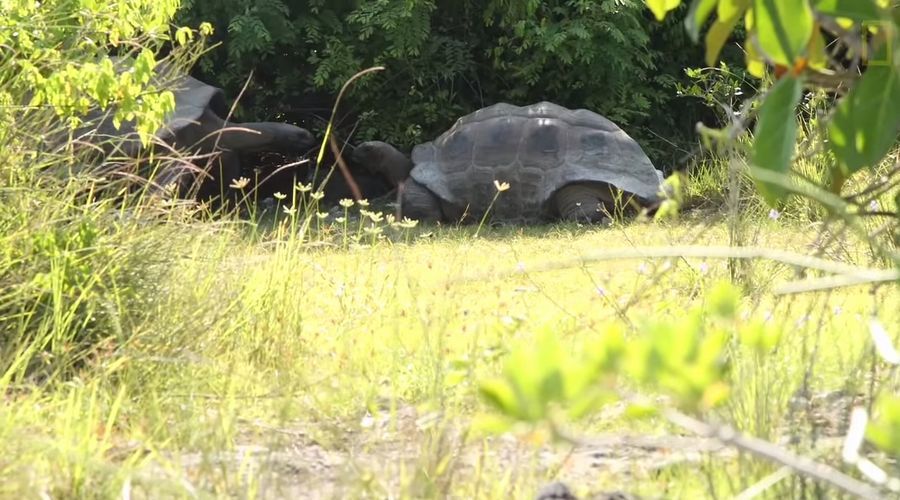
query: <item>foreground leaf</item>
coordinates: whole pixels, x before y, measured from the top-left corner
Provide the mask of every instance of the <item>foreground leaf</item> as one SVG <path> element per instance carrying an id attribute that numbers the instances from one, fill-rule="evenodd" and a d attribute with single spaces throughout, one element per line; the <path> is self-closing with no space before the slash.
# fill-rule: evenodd
<path id="1" fill-rule="evenodd" d="M 800 57 L 807 46 L 812 35 L 814 23 L 813 13 L 807 0 L 754 0 L 753 23 L 760 48 L 771 62 L 788 67 L 793 67 L 796 60 Z"/>
<path id="2" fill-rule="evenodd" d="M 734 28 L 741 16 L 735 15 L 728 19 L 719 18 L 711 27 L 707 33 L 705 40 L 706 44 L 706 64 L 710 66 L 714 66 L 723 47 L 729 38 Z"/>
<path id="3" fill-rule="evenodd" d="M 815 5 L 816 10 L 821 13 L 830 16 L 851 19 L 859 22 L 879 20 L 883 17 L 883 12 L 875 0 L 819 0 Z"/>
<path id="4" fill-rule="evenodd" d="M 878 417 L 869 425 L 866 434 L 867 439 L 881 449 L 890 453 L 896 454 L 900 453 L 900 399 L 888 396 L 881 397 L 876 405 Z"/>
<path id="5" fill-rule="evenodd" d="M 785 77 L 770 90 L 761 108 L 755 131 L 754 145 L 751 161 L 754 166 L 786 175 L 789 171 L 796 140 L 797 126 L 795 116 L 795 109 L 800 100 L 802 87 L 801 81 L 794 77 Z M 774 206 L 787 195 L 784 188 L 755 178 L 757 187 L 769 205 Z"/>
<path id="6" fill-rule="evenodd" d="M 686 28 L 692 40 L 697 43 L 699 37 L 699 33 L 701 28 L 712 12 L 716 7 L 718 0 L 694 0 L 691 6 L 685 21 Z"/>
<path id="7" fill-rule="evenodd" d="M 516 395 L 510 386 L 503 379 L 492 379 L 484 381 L 480 384 L 479 391 L 483 399 L 484 399 L 503 414 L 515 418 L 524 418 L 525 416 L 517 401 Z"/>
<path id="8" fill-rule="evenodd" d="M 868 69 L 854 88 L 839 104 L 829 127 L 830 147 L 839 160 L 843 174 L 848 175 L 863 168 L 876 166 L 884 156 L 896 142 L 900 120 L 900 71 L 896 67 L 884 66 L 873 66 Z"/>
<path id="9" fill-rule="evenodd" d="M 662 21 L 668 13 L 676 8 L 681 4 L 681 0 L 646 0 L 646 4 L 654 14 L 658 21 Z"/>
<path id="10" fill-rule="evenodd" d="M 719 0 L 717 10 L 717 15 L 720 20 L 728 20 L 734 17 L 743 15 L 747 8 L 748 8 L 752 0 Z"/>
<path id="11" fill-rule="evenodd" d="M 828 61 L 825 46 L 825 41 L 821 31 L 817 24 L 811 38 L 807 51 L 807 56 L 810 67 L 816 69 L 823 69 L 827 67 Z"/>

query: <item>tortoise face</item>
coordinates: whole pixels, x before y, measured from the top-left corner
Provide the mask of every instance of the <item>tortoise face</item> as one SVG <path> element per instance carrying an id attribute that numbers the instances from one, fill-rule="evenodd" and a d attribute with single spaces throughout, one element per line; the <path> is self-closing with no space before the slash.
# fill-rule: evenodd
<path id="1" fill-rule="evenodd" d="M 356 146 L 350 157 L 352 163 L 371 172 L 382 175 L 395 184 L 409 176 L 409 172 L 412 165 L 408 158 L 391 145 L 380 141 L 369 141 Z"/>
<path id="2" fill-rule="evenodd" d="M 288 137 L 285 139 L 284 144 L 291 148 L 293 152 L 300 153 L 306 153 L 312 148 L 315 143 L 315 138 L 308 130 L 298 127 L 294 127 L 287 132 Z"/>
<path id="3" fill-rule="evenodd" d="M 377 170 L 377 166 L 382 164 L 384 155 L 383 148 L 380 143 L 373 141 L 358 144 L 354 149 L 350 156 L 351 162 L 373 172 Z"/>

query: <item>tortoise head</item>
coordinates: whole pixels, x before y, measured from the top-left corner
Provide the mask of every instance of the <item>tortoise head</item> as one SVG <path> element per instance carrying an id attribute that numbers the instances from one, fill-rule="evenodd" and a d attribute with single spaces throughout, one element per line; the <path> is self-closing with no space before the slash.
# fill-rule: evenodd
<path id="1" fill-rule="evenodd" d="M 393 185 L 398 185 L 408 178 L 413 165 L 410 159 L 391 145 L 380 141 L 371 141 L 358 144 L 351 155 L 352 162 L 374 173 L 382 175 L 388 179 Z"/>
<path id="2" fill-rule="evenodd" d="M 312 133 L 305 128 L 297 127 L 296 129 L 291 131 L 291 141 L 300 152 L 304 153 L 310 150 L 315 144 L 316 140 Z"/>
<path id="3" fill-rule="evenodd" d="M 286 123 L 273 123 L 272 127 L 277 135 L 276 143 L 279 144 L 281 149 L 288 153 L 305 154 L 314 146 L 316 141 L 314 136 L 307 129 Z"/>

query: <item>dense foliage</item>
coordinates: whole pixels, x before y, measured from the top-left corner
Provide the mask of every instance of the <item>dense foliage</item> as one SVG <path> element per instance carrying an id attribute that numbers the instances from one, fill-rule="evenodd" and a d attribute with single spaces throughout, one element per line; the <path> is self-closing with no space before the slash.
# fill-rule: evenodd
<path id="1" fill-rule="evenodd" d="M 676 82 L 685 80 L 684 67 L 702 64 L 702 51 L 690 42 L 679 22 L 655 23 L 640 0 L 575 1 L 491 0 L 388 0 L 366 1 L 282 0 L 185 0 L 182 12 L 182 23 L 191 25 L 210 20 L 217 28 L 217 40 L 224 43 L 212 51 L 201 64 L 203 77 L 226 87 L 232 97 L 238 93 L 252 70 L 254 77 L 242 101 L 245 115 L 270 118 L 282 116 L 314 128 L 322 124 L 311 117 L 327 118 L 336 91 L 354 72 L 381 63 L 389 70 L 356 84 L 345 108 L 349 111 L 339 125 L 345 137 L 354 129 L 355 118 L 361 118 L 356 134 L 359 139 L 379 138 L 406 147 L 437 135 L 463 114 L 499 101 L 525 104 L 547 99 L 569 107 L 586 107 L 605 114 L 636 136 L 655 159 L 668 166 L 679 155 L 671 142 L 689 138 L 702 110 L 700 101 L 677 97 Z"/>
<path id="2" fill-rule="evenodd" d="M 841 95 L 849 88 L 848 96 L 840 99 L 834 114 L 827 117 L 828 135 L 827 147 L 836 160 L 829 170 L 832 191 L 839 193 L 845 180 L 856 171 L 878 167 L 887 153 L 896 147 L 900 121 L 900 59 L 895 50 L 899 42 L 900 8 L 883 0 L 862 0 L 851 2 L 836 0 L 768 2 L 752 2 L 748 0 L 694 0 L 685 23 L 688 31 L 696 40 L 703 25 L 716 13 L 715 19 L 705 38 L 708 64 L 714 64 L 733 30 L 742 20 L 748 31 L 746 58 L 748 72 L 763 79 L 768 67 L 772 67 L 777 82 L 763 98 L 755 131 L 755 142 L 750 164 L 763 171 L 754 175 L 760 190 L 769 203 L 774 205 L 786 197 L 791 188 L 766 177 L 772 174 L 781 175 L 790 172 L 797 138 L 796 114 L 805 88 L 821 88 Z M 844 46 L 852 61 L 849 68 L 837 63 L 826 47 L 826 36 L 834 38 L 836 47 Z M 651 0 L 646 3 L 661 20 L 667 11 L 678 7 L 681 1 Z M 860 78 L 861 63 L 867 67 Z"/>
<path id="3" fill-rule="evenodd" d="M 92 148 L 68 138 L 89 111 L 115 105 L 114 122 L 133 121 L 143 140 L 148 141 L 175 103 L 173 95 L 150 84 L 158 50 L 175 38 L 179 47 L 171 52 L 171 61 L 189 60 L 188 39 L 201 39 L 203 35 L 185 27 L 172 33 L 169 26 L 178 7 L 178 1 L 135 0 L 104 2 L 10 1 L 0 3 L 0 98 L 0 253 L 0 367 L 8 381 L 24 374 L 68 369 L 101 343 L 117 337 L 135 315 L 142 314 L 158 277 L 165 272 L 155 256 L 159 248 L 132 240 L 124 243 L 124 228 L 139 219 L 121 217 L 129 204 L 95 198 L 110 185 L 85 173 Z M 115 69 L 110 53 L 134 56 L 131 64 Z M 65 174 L 60 176 L 42 175 L 48 172 Z"/>

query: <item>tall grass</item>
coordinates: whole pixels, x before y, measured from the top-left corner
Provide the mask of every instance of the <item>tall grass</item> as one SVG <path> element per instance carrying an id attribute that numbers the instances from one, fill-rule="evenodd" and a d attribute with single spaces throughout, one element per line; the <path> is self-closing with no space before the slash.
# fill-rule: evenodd
<path id="1" fill-rule="evenodd" d="M 76 290 L 57 302 L 70 312 L 76 303 L 104 314 L 85 330 L 85 313 L 21 320 L 10 334 L 24 340 L 43 330 L 60 344 L 22 341 L 3 359 L 27 359 L 8 369 L 1 441 L 9 454 L 0 468 L 4 495 L 109 496 L 128 490 L 149 495 L 189 496 L 196 490 L 218 495 L 288 492 L 304 483 L 311 495 L 441 497 L 447 494 L 485 498 L 529 497 L 552 474 L 531 457 L 531 446 L 472 439 L 462 448 L 458 433 L 479 406 L 476 382 L 496 370 L 509 344 L 527 341 L 548 328 L 568 342 L 602 333 L 604 324 L 624 318 L 637 325 L 648 315 L 678 320 L 689 296 L 698 301 L 706 284 L 728 272 L 724 264 L 681 262 L 661 276 L 636 261 L 539 273 L 539 264 L 554 262 L 561 248 L 573 256 L 611 243 L 641 245 L 695 241 L 696 224 L 618 226 L 599 230 L 567 226 L 498 232 L 486 230 L 475 240 L 472 230 L 426 228 L 433 235 L 404 243 L 405 236 L 376 238 L 352 228 L 347 238 L 360 240 L 343 248 L 343 225 L 302 238 L 292 236 L 311 220 L 286 218 L 271 232 L 248 239 L 241 223 L 156 217 L 148 208 L 122 223 L 119 211 L 101 211 L 99 202 L 70 213 L 105 228 L 91 245 L 68 246 L 92 266 L 91 279 L 68 278 Z M 844 386 L 845 373 L 864 355 L 865 336 L 844 336 L 871 307 L 873 298 L 842 292 L 827 299 L 772 303 L 762 283 L 746 307 L 760 316 L 768 310 L 793 333 L 776 358 L 763 360 L 744 354 L 736 376 L 742 381 L 732 417 L 742 429 L 773 437 L 789 416 L 777 417 L 803 376 L 803 342 L 819 345 L 812 392 Z M 773 221 L 754 243 L 775 246 L 802 245 L 814 233 L 792 222 Z M 674 468 L 665 477 L 675 491 L 704 492 L 705 485 L 692 485 L 691 470 Z M 314 482 L 303 472 L 325 458 L 312 452 L 344 460 Z M 623 432 L 635 427 L 624 418 L 598 421 L 587 429 Z M 758 263 L 752 266 L 758 275 L 790 277 L 790 270 Z M 9 289 L 4 302 L 34 300 L 25 285 Z M 24 218 L 32 222 L 61 219 L 57 206 Z M 699 241 L 719 242 L 728 228 L 714 223 Z M 887 312 L 899 310 L 895 293 L 877 297 Z M 249 445 L 264 448 L 254 460 L 236 453 Z M 64 339 L 81 338 L 80 349 L 65 350 Z M 6 249 L 24 229 L 3 239 Z M 617 487 L 604 480 L 584 487 Z M 35 256 L 30 269 L 36 269 L 44 257 Z M 652 481 L 637 489 L 655 491 Z"/>
<path id="2" fill-rule="evenodd" d="M 309 186 L 294 186 L 267 219 L 253 211 L 248 219 L 137 190 L 123 190 L 78 172 L 87 160 L 72 143 L 49 154 L 37 136 L 53 127 L 53 116 L 38 110 L 20 114 L 0 105 L 0 110 L 0 245 L 0 450 L 0 497 L 224 496 L 281 497 L 530 498 L 541 483 L 557 478 L 574 481 L 579 490 L 624 489 L 676 497 L 732 496 L 773 471 L 771 466 L 742 457 L 712 457 L 702 463 L 703 477 L 690 462 L 664 462 L 636 452 L 598 471 L 577 466 L 587 451 L 548 446 L 540 433 L 486 439 L 470 422 L 487 409 L 477 395 L 478 381 L 497 372 L 512 347 L 553 331 L 572 352 L 616 323 L 632 334 L 650 319 L 679 323 L 714 281 L 735 276 L 733 263 L 687 258 L 656 262 L 635 259 L 561 266 L 560 261 L 610 247 L 741 244 L 790 249 L 863 265 L 880 262 L 875 247 L 810 201 L 795 199 L 773 216 L 751 189 L 740 154 L 706 158 L 691 172 L 686 194 L 706 207 L 673 222 L 614 223 L 610 228 L 564 225 L 524 228 L 417 226 L 357 203 L 344 202 L 341 214 L 326 214 Z M 869 399 L 896 386 L 896 373 L 877 367 L 863 326 L 874 309 L 885 325 L 900 325 L 900 296 L 894 288 L 840 290 L 785 299 L 772 294 L 773 284 L 796 278 L 796 269 L 756 260 L 742 267 L 743 316 L 778 324 L 785 335 L 768 357 L 734 347 L 731 379 L 736 394 L 717 416 L 739 429 L 771 440 L 788 439 L 797 449 L 833 458 L 837 453 L 821 438 L 840 436 L 822 421 L 843 415 L 812 408 L 814 398 L 839 389 Z M 574 429 L 584 433 L 655 435 L 676 432 L 660 419 L 634 423 L 621 408 L 612 405 Z M 815 497 L 827 494 L 800 478 L 790 478 L 768 492 L 773 497 Z M 895 211 L 896 182 L 864 203 Z M 797 165 L 802 174 L 818 180 L 826 160 L 820 155 Z M 15 79 L 12 66 L 0 66 L 0 82 Z M 896 167 L 888 162 L 875 176 L 897 176 Z M 877 216 L 865 222 L 873 234 L 880 228 Z"/>

